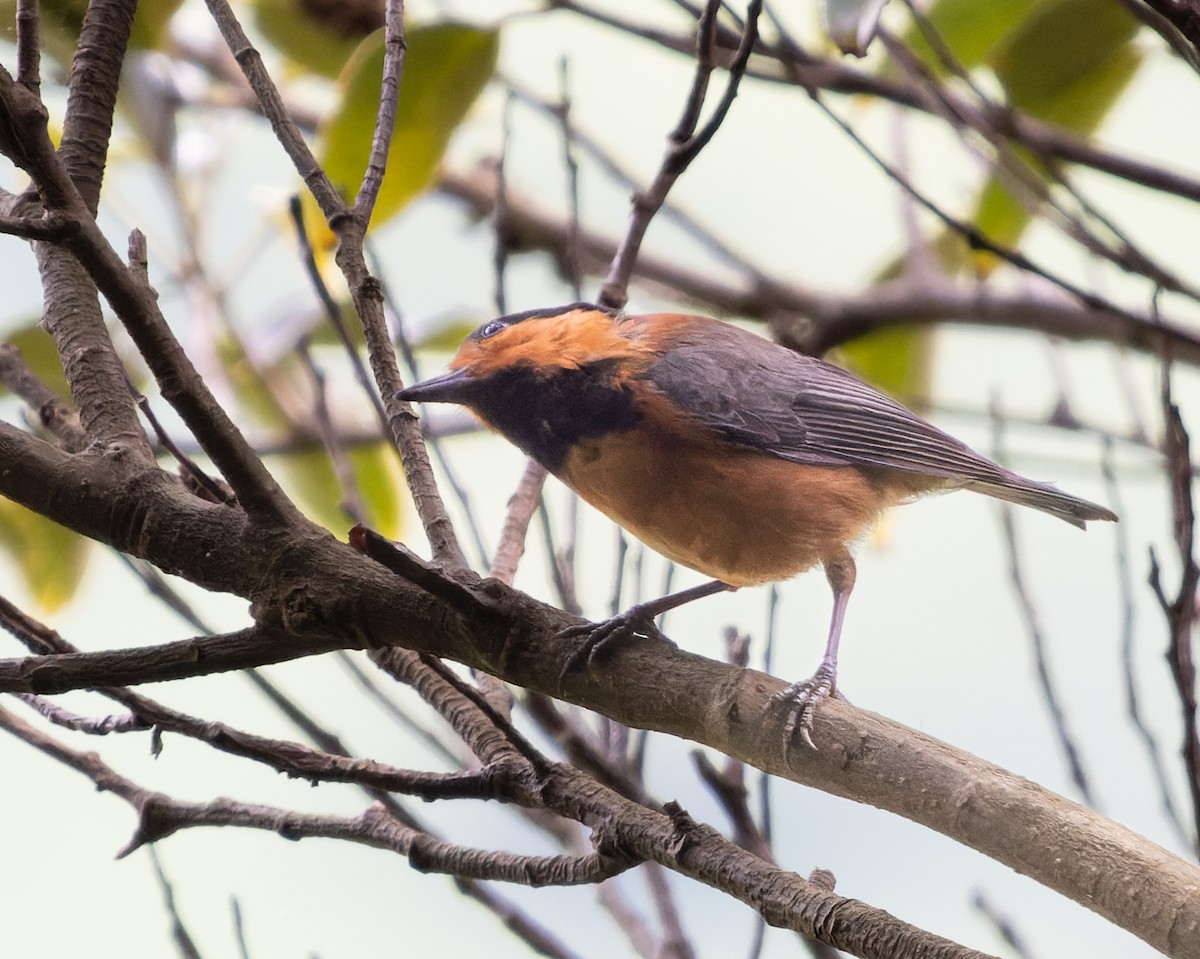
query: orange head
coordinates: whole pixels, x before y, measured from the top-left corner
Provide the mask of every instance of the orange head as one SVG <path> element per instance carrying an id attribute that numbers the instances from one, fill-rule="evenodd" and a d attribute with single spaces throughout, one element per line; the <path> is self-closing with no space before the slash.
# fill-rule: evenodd
<path id="1" fill-rule="evenodd" d="M 639 418 L 628 383 L 630 373 L 645 368 L 654 358 L 622 332 L 618 313 L 584 302 L 561 307 L 526 311 L 489 320 L 467 338 L 450 364 L 449 372 L 400 391 L 399 398 L 424 402 L 448 402 L 463 405 L 549 469 L 558 470 L 570 448 L 582 439 L 636 426 Z"/>

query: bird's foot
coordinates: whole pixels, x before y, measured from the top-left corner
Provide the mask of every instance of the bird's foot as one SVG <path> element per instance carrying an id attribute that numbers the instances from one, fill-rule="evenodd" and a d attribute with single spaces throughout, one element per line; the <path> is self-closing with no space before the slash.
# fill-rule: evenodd
<path id="1" fill-rule="evenodd" d="M 809 678 L 792 684 L 772 696 L 772 700 L 781 703 L 787 710 L 785 726 L 785 748 L 789 753 L 796 734 L 811 748 L 816 749 L 811 733 L 817 706 L 824 700 L 831 697 L 845 699 L 836 689 L 836 662 L 823 661 L 814 674 Z"/>
<path id="2" fill-rule="evenodd" d="M 572 673 L 588 670 L 601 657 L 622 644 L 634 639 L 656 639 L 669 642 L 654 624 L 654 612 L 641 605 L 636 605 L 615 616 L 599 623 L 584 623 L 561 630 L 555 638 L 568 639 L 583 637 L 586 641 L 568 657 L 560 675 L 560 682 Z"/>

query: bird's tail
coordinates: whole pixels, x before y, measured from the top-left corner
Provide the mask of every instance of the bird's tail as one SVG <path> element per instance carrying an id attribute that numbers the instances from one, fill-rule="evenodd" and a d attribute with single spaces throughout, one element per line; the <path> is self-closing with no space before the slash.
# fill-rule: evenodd
<path id="1" fill-rule="evenodd" d="M 1065 493 L 1050 484 L 1037 482 L 1006 471 L 1007 475 L 995 481 L 973 480 L 964 484 L 964 488 L 991 496 L 1001 500 L 1037 509 L 1059 518 L 1081 529 L 1086 527 L 1086 520 L 1118 521 L 1118 515 L 1102 506 Z"/>

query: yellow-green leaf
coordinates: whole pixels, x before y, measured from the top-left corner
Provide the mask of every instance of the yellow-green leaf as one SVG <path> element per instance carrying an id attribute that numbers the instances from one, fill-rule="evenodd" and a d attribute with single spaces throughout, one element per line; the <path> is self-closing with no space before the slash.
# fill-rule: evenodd
<path id="1" fill-rule="evenodd" d="M 87 539 L 9 500 L 0 499 L 0 547 L 13 558 L 21 572 L 26 588 L 42 611 L 53 612 L 70 600 L 82 580 L 90 543 Z"/>
<path id="2" fill-rule="evenodd" d="M 926 18 L 965 69 L 971 70 L 983 63 L 996 45 L 1013 30 L 1036 4 L 1039 0 L 937 0 L 927 11 Z M 944 74 L 946 70 L 941 59 L 930 47 L 921 30 L 914 24 L 905 35 L 906 42 L 921 59 L 936 72 Z"/>
<path id="3" fill-rule="evenodd" d="M 928 327 L 899 327 L 877 330 L 843 345 L 838 349 L 839 359 L 861 378 L 905 403 L 918 407 L 924 405 L 929 391 L 934 340 L 933 330 Z"/>
<path id="4" fill-rule="evenodd" d="M 372 218 L 373 226 L 383 223 L 431 185 L 449 139 L 493 73 L 498 49 L 498 32 L 449 23 L 407 29 L 407 46 L 389 162 Z M 379 100 L 384 54 L 383 31 L 377 31 L 362 42 L 339 79 L 340 102 L 321 132 L 318 155 L 331 180 L 350 198 L 357 192 L 366 169 Z M 306 197 L 313 248 L 330 249 L 333 239 L 319 217 L 312 217 L 316 206 Z"/>
<path id="5" fill-rule="evenodd" d="M 39 7 L 39 35 L 43 54 L 51 57 L 64 66 L 69 64 L 73 56 L 87 6 L 87 0 L 41 0 Z M 129 47 L 136 49 L 156 49 L 164 37 L 166 24 L 181 5 L 182 0 L 140 0 L 134 18 Z M 16 0 L 0 0 L 0 36 L 11 42 L 15 37 L 15 22 Z"/>
<path id="6" fill-rule="evenodd" d="M 41 381 L 67 403 L 71 402 L 71 393 L 64 374 L 56 347 L 50 335 L 34 322 L 3 338 L 18 348 L 24 362 Z M 0 393 L 4 392 L 4 387 L 0 385 Z"/>
<path id="7" fill-rule="evenodd" d="M 1113 78 L 1126 75 L 1129 56 L 1121 53 L 1137 32 L 1138 22 L 1126 9 L 1110 0 L 1042 0 L 987 58 L 1005 89 L 1012 104 L 1023 111 L 1045 119 L 1056 120 L 1080 132 L 1088 132 L 1110 106 L 1113 98 Z M 1062 109 L 1064 97 L 1089 108 L 1082 115 Z M 1125 83 L 1117 83 L 1116 90 L 1122 89 Z"/>
<path id="8" fill-rule="evenodd" d="M 274 47 L 303 69 L 333 79 L 340 74 L 364 37 L 382 26 L 384 21 L 384 3 L 380 0 L 346 0 L 330 3 L 325 0 L 254 0 L 252 8 L 254 26 Z"/>
<path id="9" fill-rule="evenodd" d="M 1093 132 L 1130 82 L 1142 61 L 1142 51 L 1133 43 L 1138 24 L 1125 9 L 1106 0 L 1048 0 L 1039 4 L 1025 21 L 988 57 L 1012 104 L 1023 111 L 1083 135 Z M 995 175 L 983 187 L 973 221 L 984 234 L 1004 246 L 1015 247 L 1037 211 L 1015 197 Z M 993 255 L 975 250 L 969 255 L 976 270 L 987 271 L 996 265 Z M 1029 161 L 1032 169 L 1041 173 L 1038 162 L 1019 149 L 1017 155 Z"/>

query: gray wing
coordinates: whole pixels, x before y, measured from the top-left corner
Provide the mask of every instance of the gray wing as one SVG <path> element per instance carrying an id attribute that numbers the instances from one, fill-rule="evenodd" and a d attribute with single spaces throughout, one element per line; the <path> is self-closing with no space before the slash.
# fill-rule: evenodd
<path id="1" fill-rule="evenodd" d="M 837 367 L 795 352 L 725 323 L 705 322 L 696 337 L 684 334 L 673 348 L 661 354 L 647 372 L 647 379 L 673 403 L 733 442 L 803 464 L 833 466 L 856 465 L 881 467 L 960 481 L 1004 482 L 1015 476 L 927 422 L 898 403 Z"/>

